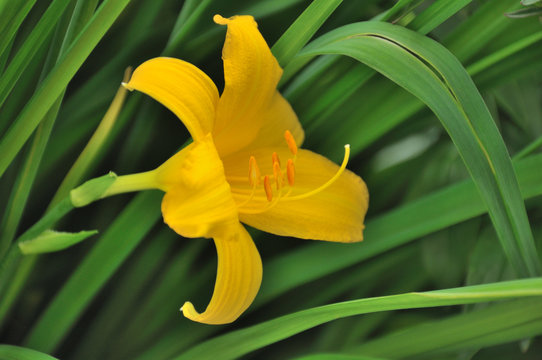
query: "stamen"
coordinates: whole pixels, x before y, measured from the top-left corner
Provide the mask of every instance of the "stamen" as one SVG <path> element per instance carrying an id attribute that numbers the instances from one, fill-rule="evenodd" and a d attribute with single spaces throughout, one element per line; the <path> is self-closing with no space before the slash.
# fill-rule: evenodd
<path id="1" fill-rule="evenodd" d="M 292 159 L 288 159 L 287 166 L 287 177 L 289 185 L 292 186 L 294 185 L 295 174 L 295 170 L 294 163 Z"/>
<path id="2" fill-rule="evenodd" d="M 280 166 L 278 162 L 274 162 L 273 165 L 273 171 L 277 189 L 280 189 L 282 186 L 282 176 L 283 178 L 282 172 Z"/>
<path id="3" fill-rule="evenodd" d="M 325 183 L 319 187 L 308 192 L 290 197 L 295 180 L 295 166 L 296 154 L 292 159 L 288 159 L 285 173 L 282 171 L 277 154 L 273 153 L 272 157 L 273 161 L 273 174 L 263 176 L 263 189 L 265 192 L 265 197 L 256 194 L 257 190 L 257 185 L 261 184 L 261 174 L 255 159 L 252 155 L 249 160 L 249 179 L 252 189 L 232 189 L 232 191 L 240 196 L 246 197 L 245 200 L 237 205 L 239 213 L 254 214 L 264 213 L 275 207 L 280 202 L 304 199 L 312 196 L 324 190 L 337 181 L 346 168 L 350 154 L 350 145 L 346 144 L 343 161 L 336 174 Z M 274 196 L 271 184 L 271 175 L 275 178 L 277 193 Z M 289 185 L 288 191 L 284 195 L 283 190 L 286 179 Z M 255 200 L 260 204 L 253 206 L 245 207 Z M 288 139 L 289 131 L 284 135 Z M 294 147 L 292 152 L 296 151 L 298 147 Z M 292 137 L 292 144 L 296 145 Z M 267 205 L 263 205 L 267 199 Z"/>
<path id="4" fill-rule="evenodd" d="M 286 130 L 284 136 L 288 145 L 289 149 L 293 155 L 296 155 L 298 149 L 295 140 L 293 136 L 289 130 Z"/>
<path id="5" fill-rule="evenodd" d="M 342 164 L 336 174 L 324 184 L 316 189 L 302 194 L 290 197 L 286 197 L 281 200 L 288 201 L 304 199 L 314 195 L 322 191 L 334 183 L 344 171 L 348 162 L 349 157 L 350 153 L 350 146 L 348 143 L 345 147 L 345 152 Z"/>
<path id="6" fill-rule="evenodd" d="M 278 163 L 280 167 L 280 160 L 276 152 L 273 152 L 272 155 L 272 159 L 273 167 L 275 163 Z"/>
<path id="7" fill-rule="evenodd" d="M 273 208 L 280 202 L 283 196 L 282 193 L 283 188 L 280 188 L 278 192 L 278 196 L 274 197 L 272 201 L 268 202 L 266 206 L 260 209 L 242 209 L 238 210 L 242 213 L 247 214 L 259 214 L 264 213 Z M 288 196 L 291 192 L 292 188 L 290 188 L 285 196 Z"/>
<path id="8" fill-rule="evenodd" d="M 251 186 L 259 185 L 261 182 L 261 173 L 254 156 L 250 156 L 249 161 L 249 182 Z"/>
<path id="9" fill-rule="evenodd" d="M 273 196 L 272 191 L 270 184 L 269 176 L 267 174 L 264 178 L 264 188 L 266 195 L 268 201 L 272 201 Z"/>

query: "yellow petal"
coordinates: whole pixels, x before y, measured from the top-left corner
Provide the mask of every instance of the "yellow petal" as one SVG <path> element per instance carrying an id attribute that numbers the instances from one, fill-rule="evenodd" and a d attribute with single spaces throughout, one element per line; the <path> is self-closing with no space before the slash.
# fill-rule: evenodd
<path id="1" fill-rule="evenodd" d="M 269 107 L 276 92 L 276 87 L 282 74 L 282 70 L 259 31 L 257 25 L 252 16 L 235 16 L 229 19 L 216 15 L 214 19 L 217 23 L 228 26 L 225 42 L 222 55 L 224 66 L 225 87 L 218 104 L 215 126 L 213 131 L 218 151 L 223 156 L 236 151 L 244 147 L 255 139 L 264 121 L 261 113 Z"/>
<path id="2" fill-rule="evenodd" d="M 173 112 L 185 125 L 196 142 L 212 131 L 218 99 L 218 92 L 215 85 L 208 76 L 192 64 L 178 59 L 164 57 L 160 57 L 146 61 L 135 70 L 130 80 L 125 86 L 130 90 L 138 90 L 154 98 Z"/>
<path id="3" fill-rule="evenodd" d="M 290 236 L 307 239 L 347 242 L 361 241 L 363 239 L 364 219 L 368 206 L 368 194 L 366 186 L 362 179 L 346 169 L 333 184 L 314 195 L 304 199 L 288 201 L 288 197 L 283 198 L 266 211 L 256 214 L 244 213 L 244 209 L 256 210 L 269 208 L 263 189 L 259 188 L 251 201 L 239 209 L 239 217 L 242 222 L 264 231 L 284 236 Z M 238 153 L 223 159 L 227 177 L 230 181 L 236 202 L 240 204 L 247 201 L 247 196 L 250 192 L 250 186 L 242 178 L 247 173 L 246 166 L 248 156 L 253 155 L 257 159 L 262 175 L 273 175 L 271 155 L 275 150 L 281 160 L 282 172 L 286 172 L 286 160 L 293 157 L 286 148 L 267 148 L 245 153 Z M 307 150 L 298 150 L 295 166 L 295 181 L 289 197 L 296 196 L 316 189 L 323 185 L 337 173 L 339 166 L 322 156 Z M 275 200 L 279 195 L 279 191 L 273 186 L 273 196 Z M 282 191 L 283 196 L 289 192 L 285 181 L 285 187 Z"/>
<path id="4" fill-rule="evenodd" d="M 186 317 L 194 321 L 210 324 L 225 324 L 235 321 L 252 303 L 260 287 L 262 276 L 262 263 L 258 252 L 250 236 L 241 224 L 237 222 L 236 226 L 225 228 L 222 234 L 214 238 L 218 257 L 218 264 L 216 281 L 212 298 L 205 311 L 201 314 L 196 311 L 191 302 L 186 302 L 181 309 Z"/>
<path id="5" fill-rule="evenodd" d="M 276 91 L 268 108 L 262 111 L 261 116 L 263 121 L 261 128 L 253 141 L 244 148 L 247 149 L 255 149 L 265 147 L 282 146 L 286 146 L 284 135 L 285 131 L 289 130 L 292 134 L 298 147 L 304 142 L 304 131 L 295 113 L 286 99 L 277 91 Z"/>
<path id="6" fill-rule="evenodd" d="M 165 222 L 175 231 L 179 234 L 186 237 L 214 237 L 220 229 L 238 224 L 237 209 L 231 194 L 231 189 L 225 178 L 223 166 L 214 146 L 211 135 L 209 135 L 199 141 L 191 144 L 164 163 L 158 170 L 158 180 L 162 189 L 166 192 L 162 202 L 162 211 Z"/>

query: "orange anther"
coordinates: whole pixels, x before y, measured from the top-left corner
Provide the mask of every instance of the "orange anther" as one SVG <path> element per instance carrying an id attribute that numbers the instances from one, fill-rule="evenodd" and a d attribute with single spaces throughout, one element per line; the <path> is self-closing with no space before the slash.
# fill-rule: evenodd
<path id="1" fill-rule="evenodd" d="M 292 159 L 288 159 L 287 166 L 287 176 L 289 185 L 292 186 L 294 185 L 295 174 L 295 170 L 294 163 Z"/>
<path id="2" fill-rule="evenodd" d="M 273 152 L 272 155 L 272 159 L 273 167 L 275 163 L 278 163 L 280 167 L 280 160 L 276 152 Z"/>
<path id="3" fill-rule="evenodd" d="M 298 149 L 295 140 L 293 136 L 289 130 L 286 130 L 284 136 L 288 145 L 289 149 L 293 155 L 296 155 Z"/>
<path id="4" fill-rule="evenodd" d="M 267 174 L 264 178 L 264 187 L 266 194 L 267 200 L 270 201 L 272 200 L 272 189 L 270 184 L 270 180 L 268 175 Z"/>
<path id="5" fill-rule="evenodd" d="M 261 182 L 261 173 L 254 156 L 250 156 L 249 161 L 249 182 L 251 186 L 259 185 Z"/>
<path id="6" fill-rule="evenodd" d="M 282 172 L 280 166 L 278 162 L 274 162 L 273 167 L 273 171 L 277 189 L 280 189 L 282 186 L 282 176 L 283 178 Z"/>

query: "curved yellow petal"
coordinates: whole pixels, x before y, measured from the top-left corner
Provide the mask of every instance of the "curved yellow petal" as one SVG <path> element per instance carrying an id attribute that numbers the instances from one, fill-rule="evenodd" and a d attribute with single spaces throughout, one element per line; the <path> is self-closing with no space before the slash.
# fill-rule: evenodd
<path id="1" fill-rule="evenodd" d="M 237 223 L 234 227 L 224 228 L 222 234 L 214 238 L 218 257 L 218 264 L 216 282 L 211 300 L 206 309 L 203 313 L 198 313 L 190 302 L 186 302 L 181 309 L 184 315 L 191 320 L 208 324 L 225 324 L 235 321 L 252 303 L 260 287 L 262 276 L 262 265 L 260 256 L 250 236 L 241 224 Z"/>
<path id="2" fill-rule="evenodd" d="M 276 92 L 276 87 L 282 74 L 282 70 L 259 31 L 257 25 L 252 16 L 236 16 L 227 19 L 215 14 L 215 22 L 228 27 L 222 55 L 224 66 L 225 87 L 218 104 L 215 126 L 213 131 L 217 148 L 222 157 L 241 149 L 254 140 L 264 121 L 262 112 L 269 107 Z"/>
<path id="3" fill-rule="evenodd" d="M 294 184 L 290 193 L 287 181 L 283 180 L 284 187 L 282 192 L 276 189 L 276 183 L 272 185 L 273 198 L 278 202 L 274 204 L 267 201 L 263 187 L 259 186 L 251 200 L 247 202 L 251 189 L 250 185 L 241 179 L 247 176 L 247 160 L 250 155 L 255 157 L 263 175 L 273 175 L 271 156 L 273 151 L 277 152 L 281 162 L 282 174 L 286 173 L 287 160 L 294 157 L 286 148 L 265 148 L 250 152 L 238 153 L 223 159 L 227 178 L 230 182 L 236 203 L 241 206 L 238 211 L 240 220 L 244 223 L 267 232 L 283 236 L 291 236 L 299 238 L 343 242 L 354 242 L 363 240 L 364 219 L 368 206 L 368 191 L 362 179 L 346 169 L 334 183 L 312 196 L 302 199 L 289 201 L 289 197 L 297 196 L 319 188 L 337 173 L 339 166 L 322 156 L 304 149 L 298 151 L 295 166 Z"/>
<path id="4" fill-rule="evenodd" d="M 129 82 L 125 86 L 130 90 L 138 90 L 154 98 L 173 112 L 185 125 L 196 142 L 212 131 L 219 96 L 215 85 L 208 76 L 192 64 L 178 59 L 163 57 L 159 57 L 147 61 L 136 68 Z"/>
<path id="5" fill-rule="evenodd" d="M 162 202 L 162 210 L 164 221 L 175 231 L 179 234 L 186 237 L 214 237 L 222 228 L 232 226 L 239 223 L 237 209 L 231 194 L 231 189 L 225 178 L 223 166 L 214 146 L 210 133 L 198 142 L 194 142 L 176 154 L 157 169 L 159 186 L 166 192 Z"/>

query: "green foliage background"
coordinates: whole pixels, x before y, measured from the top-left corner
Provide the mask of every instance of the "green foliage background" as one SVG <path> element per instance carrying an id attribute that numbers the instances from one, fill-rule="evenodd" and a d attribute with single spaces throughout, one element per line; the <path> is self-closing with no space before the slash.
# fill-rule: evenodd
<path id="1" fill-rule="evenodd" d="M 176 1 L 168 0 L 0 0 L 0 343 L 0 359 L 236 359 L 539 359 L 542 353 L 542 284 L 540 260 L 542 241 L 542 61 L 540 1 L 483 0 L 342 0 Z M 206 306 L 214 283 L 216 255 L 211 241 L 181 238 L 161 222 L 159 191 L 112 197 L 75 210 L 61 201 L 70 189 L 111 170 L 123 174 L 153 169 L 175 152 L 189 137 L 181 123 L 166 109 L 138 93 L 129 94 L 115 122 L 96 133 L 89 149 L 77 160 L 99 124 L 116 119 L 112 115 L 102 121 L 127 68 L 162 54 L 193 62 L 223 87 L 221 53 L 225 30 L 211 21 L 215 12 L 225 16 L 250 13 L 285 71 L 280 85 L 307 132 L 305 146 L 340 162 L 344 144 L 351 144 L 353 155 L 348 167 L 366 180 L 371 197 L 364 242 L 349 245 L 311 242 L 251 231 L 264 260 L 264 279 L 260 293 L 249 310 L 234 325 L 206 326 L 185 320 L 177 309 L 188 298 L 199 308 Z M 72 241 L 100 232 L 68 250 L 42 255 L 21 255 L 17 246 L 22 234 L 41 218 L 46 228 L 76 233 Z"/>

